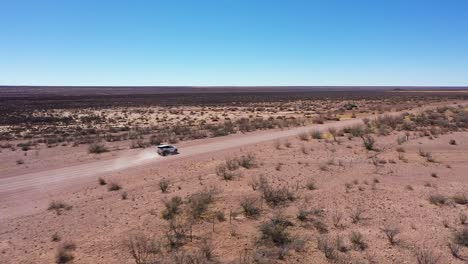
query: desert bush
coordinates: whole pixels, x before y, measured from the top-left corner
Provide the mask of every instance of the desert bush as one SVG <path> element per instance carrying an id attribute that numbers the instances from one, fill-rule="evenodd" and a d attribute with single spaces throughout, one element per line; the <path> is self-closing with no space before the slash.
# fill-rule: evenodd
<path id="1" fill-rule="evenodd" d="M 61 240 L 61 238 L 57 232 L 52 235 L 52 239 L 50 239 L 54 242 L 57 242 Z"/>
<path id="2" fill-rule="evenodd" d="M 280 150 L 281 148 L 281 141 L 277 140 L 274 142 L 274 145 L 275 149 Z"/>
<path id="3" fill-rule="evenodd" d="M 343 132 L 348 133 L 353 137 L 360 137 L 367 133 L 362 125 L 355 125 L 353 126 L 344 128 L 343 131 Z"/>
<path id="4" fill-rule="evenodd" d="M 159 182 L 159 187 L 162 193 L 167 193 L 167 192 L 169 189 L 170 185 L 170 181 L 168 179 L 164 178 L 162 178 Z"/>
<path id="5" fill-rule="evenodd" d="M 375 139 L 370 135 L 364 135 L 360 137 L 362 138 L 364 147 L 368 150 L 374 150 Z"/>
<path id="6" fill-rule="evenodd" d="M 216 167 L 216 174 L 224 180 L 232 180 L 238 175 L 234 172 L 229 170 L 226 164 L 221 164 Z"/>
<path id="7" fill-rule="evenodd" d="M 318 216 L 316 217 L 322 216 L 322 212 L 324 212 L 320 209 L 315 209 L 311 210 L 301 207 L 300 207 L 297 215 L 296 218 L 301 221 L 304 222 L 314 220 L 309 217 L 314 216 Z"/>
<path id="8" fill-rule="evenodd" d="M 241 206 L 243 210 L 245 215 L 248 217 L 254 218 L 258 217 L 260 213 L 260 209 L 257 205 L 257 201 L 258 202 L 256 198 L 246 197 L 241 201 Z"/>
<path id="9" fill-rule="evenodd" d="M 421 149 L 419 149 L 419 154 L 420 156 L 425 158 L 427 162 L 431 162 L 431 163 L 435 162 L 435 160 L 432 155 L 432 153 L 424 151 Z"/>
<path id="10" fill-rule="evenodd" d="M 349 249 L 341 235 L 337 235 L 335 241 L 335 246 L 337 250 L 344 253 L 348 251 Z"/>
<path id="11" fill-rule="evenodd" d="M 23 159 L 18 159 L 17 161 L 16 159 L 16 164 L 19 165 L 21 165 L 25 163 Z"/>
<path id="12" fill-rule="evenodd" d="M 164 141 L 161 135 L 152 135 L 150 138 L 149 144 L 150 143 L 152 145 L 159 145 Z"/>
<path id="13" fill-rule="evenodd" d="M 260 186 L 260 190 L 262 193 L 262 195 L 266 202 L 270 205 L 274 207 L 285 203 L 289 201 L 293 201 L 297 198 L 296 197 L 292 191 L 287 187 L 283 186 L 284 187 L 275 187 L 266 181 L 263 181 Z"/>
<path id="14" fill-rule="evenodd" d="M 157 263 L 160 258 L 159 254 L 161 254 L 161 246 L 159 242 L 153 239 L 146 236 L 142 233 L 136 233 L 132 234 L 126 239 L 125 244 L 128 250 L 136 264 L 146 264 Z"/>
<path id="15" fill-rule="evenodd" d="M 133 140 L 130 145 L 131 150 L 132 149 L 139 148 L 146 148 L 150 146 L 151 144 L 150 142 L 146 142 L 141 139 L 137 139 L 139 140 Z"/>
<path id="16" fill-rule="evenodd" d="M 305 141 L 309 141 L 309 135 L 307 133 L 303 132 L 304 133 L 300 133 L 298 136 L 300 140 Z"/>
<path id="17" fill-rule="evenodd" d="M 239 159 L 239 165 L 244 168 L 246 169 L 250 169 L 255 167 L 256 165 L 256 156 L 250 153 L 246 155 L 242 155 Z"/>
<path id="18" fill-rule="evenodd" d="M 334 211 L 334 213 L 332 215 L 332 219 L 333 225 L 337 228 L 339 228 L 343 226 L 341 222 L 342 222 L 343 217 L 343 213 L 339 211 Z"/>
<path id="19" fill-rule="evenodd" d="M 468 203 L 468 197 L 463 193 L 458 193 L 456 194 L 452 197 L 452 198 L 455 203 L 462 205 L 467 205 Z"/>
<path id="20" fill-rule="evenodd" d="M 99 184 L 102 185 L 106 185 L 107 183 L 105 179 L 101 177 L 99 177 L 98 180 Z"/>
<path id="21" fill-rule="evenodd" d="M 429 202 L 435 205 L 443 205 L 447 203 L 449 199 L 445 196 L 440 194 L 433 194 L 429 196 Z"/>
<path id="22" fill-rule="evenodd" d="M 102 153 L 110 151 L 109 150 L 104 144 L 100 143 L 94 143 L 90 145 L 89 144 L 88 151 L 90 153 L 98 154 Z"/>
<path id="23" fill-rule="evenodd" d="M 393 130 L 397 129 L 398 126 L 404 122 L 404 118 L 402 115 L 394 116 L 388 115 L 384 115 L 382 116 L 378 116 L 374 121 L 375 126 L 379 128 L 383 127 L 387 127 Z"/>
<path id="24" fill-rule="evenodd" d="M 108 191 L 117 191 L 122 189 L 122 186 L 120 184 L 113 182 L 112 182 L 108 184 Z"/>
<path id="25" fill-rule="evenodd" d="M 452 138 L 449 142 L 450 145 L 457 145 L 456 141 L 453 139 Z"/>
<path id="26" fill-rule="evenodd" d="M 458 259 L 463 260 L 465 260 L 463 256 L 461 255 L 462 247 L 462 246 L 456 243 L 449 241 L 447 244 L 448 247 L 452 255 L 453 256 Z"/>
<path id="27" fill-rule="evenodd" d="M 59 264 L 64 264 L 73 261 L 74 257 L 72 253 L 76 248 L 76 246 L 74 243 L 70 242 L 64 242 L 58 249 L 56 255 L 56 263 Z"/>
<path id="28" fill-rule="evenodd" d="M 318 219 L 313 219 L 312 223 L 313 223 L 314 228 L 321 234 L 328 233 L 328 228 L 326 224 L 322 220 Z"/>
<path id="29" fill-rule="evenodd" d="M 179 221 L 175 219 L 173 219 L 169 221 L 169 228 L 167 232 L 166 233 L 166 237 L 168 241 L 168 244 L 171 249 L 177 249 L 181 247 L 186 244 L 189 238 L 189 234 L 191 229 L 192 223 Z"/>
<path id="30" fill-rule="evenodd" d="M 460 224 L 464 225 L 468 224 L 468 217 L 465 213 L 461 212 L 459 215 L 459 218 Z"/>
<path id="31" fill-rule="evenodd" d="M 333 138 L 333 139 L 336 143 L 337 139 L 338 138 L 336 138 L 339 132 L 336 128 L 332 127 L 328 128 L 328 131 Z"/>
<path id="32" fill-rule="evenodd" d="M 234 158 L 226 160 L 225 164 L 227 169 L 232 171 L 237 170 L 240 166 L 240 160 L 236 158 Z"/>
<path id="33" fill-rule="evenodd" d="M 304 155 L 308 155 L 310 152 L 308 148 L 304 145 L 301 146 L 301 151 Z"/>
<path id="34" fill-rule="evenodd" d="M 397 144 L 400 145 L 401 145 L 406 142 L 408 141 L 408 137 L 406 136 L 398 136 L 397 140 Z"/>
<path id="35" fill-rule="evenodd" d="M 318 130 L 314 130 L 310 132 L 311 137 L 314 139 L 322 139 L 322 133 Z"/>
<path id="36" fill-rule="evenodd" d="M 368 246 L 364 239 L 363 235 L 360 232 L 354 231 L 350 233 L 350 240 L 356 249 L 361 250 L 361 251 L 366 249 Z"/>
<path id="37" fill-rule="evenodd" d="M 199 219 L 207 210 L 209 205 L 214 202 L 216 191 L 215 189 L 205 189 L 203 190 L 193 194 L 189 197 L 187 202 L 190 216 L 194 219 Z"/>
<path id="38" fill-rule="evenodd" d="M 336 250 L 335 245 L 330 239 L 328 236 L 323 235 L 318 237 L 317 246 L 319 250 L 323 252 L 326 258 L 330 260 L 335 260 L 338 256 Z"/>
<path id="39" fill-rule="evenodd" d="M 454 242 L 465 247 L 468 247 L 468 228 L 466 227 L 465 227 L 461 230 L 455 231 L 454 234 Z"/>
<path id="40" fill-rule="evenodd" d="M 122 200 L 127 200 L 128 198 L 128 193 L 127 192 L 123 192 L 122 194 L 121 192 L 121 196 Z"/>
<path id="41" fill-rule="evenodd" d="M 356 224 L 361 222 L 364 218 L 363 215 L 364 211 L 361 207 L 358 207 L 351 211 L 351 215 L 352 223 Z"/>
<path id="42" fill-rule="evenodd" d="M 181 212 L 182 199 L 178 196 L 174 196 L 169 200 L 164 200 L 163 203 L 165 207 L 165 209 L 162 214 L 163 218 L 167 220 L 171 220 L 172 219 Z"/>
<path id="43" fill-rule="evenodd" d="M 290 234 L 287 229 L 293 225 L 287 218 L 281 215 L 277 214 L 272 217 L 272 218 L 265 222 L 261 224 L 260 229 L 262 236 L 262 241 L 269 243 L 271 243 L 276 246 L 283 246 L 291 242 L 292 239 Z"/>
<path id="44" fill-rule="evenodd" d="M 219 221 L 217 222 L 222 222 L 226 221 L 226 219 L 225 215 L 223 211 L 218 211 L 215 213 L 216 219 Z"/>
<path id="45" fill-rule="evenodd" d="M 418 264 L 436 264 L 440 263 L 440 255 L 435 255 L 435 253 L 431 250 L 427 248 L 422 249 L 420 248 L 418 249 L 416 249 L 414 253 L 416 257 L 416 260 Z"/>
<path id="46" fill-rule="evenodd" d="M 55 211 L 57 215 L 60 215 L 62 211 L 66 210 L 67 211 L 72 209 L 72 206 L 62 201 L 55 200 L 50 202 L 48 207 L 47 210 L 51 210 Z"/>
<path id="47" fill-rule="evenodd" d="M 309 190 L 316 190 L 318 188 L 314 179 L 313 178 L 309 178 L 306 183 L 306 188 Z"/>
<path id="48" fill-rule="evenodd" d="M 399 228 L 391 226 L 387 226 L 382 229 L 383 232 L 387 238 L 390 244 L 393 245 L 397 244 L 398 242 L 396 238 L 397 235 L 401 232 Z"/>

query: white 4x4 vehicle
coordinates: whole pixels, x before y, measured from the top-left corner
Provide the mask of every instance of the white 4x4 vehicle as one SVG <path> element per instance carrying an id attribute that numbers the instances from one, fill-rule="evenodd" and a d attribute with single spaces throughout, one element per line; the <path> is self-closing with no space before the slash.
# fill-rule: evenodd
<path id="1" fill-rule="evenodd" d="M 157 151 L 159 155 L 164 156 L 170 155 L 174 155 L 179 153 L 177 148 L 176 147 L 171 145 L 167 145 L 163 144 L 164 145 L 158 145 L 157 147 Z"/>

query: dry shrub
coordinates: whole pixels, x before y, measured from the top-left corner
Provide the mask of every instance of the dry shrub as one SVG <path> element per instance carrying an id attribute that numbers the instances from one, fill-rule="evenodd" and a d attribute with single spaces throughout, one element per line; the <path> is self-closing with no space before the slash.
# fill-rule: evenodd
<path id="1" fill-rule="evenodd" d="M 122 186 L 120 184 L 113 182 L 112 182 L 108 184 L 108 191 L 117 191 L 122 189 Z"/>
<path id="2" fill-rule="evenodd" d="M 351 213 L 351 215 L 352 223 L 356 224 L 361 222 L 364 218 L 363 216 L 364 210 L 360 207 L 356 207 Z"/>
<path id="3" fill-rule="evenodd" d="M 233 180 L 237 174 L 236 172 L 230 171 L 226 165 L 227 164 L 221 164 L 216 167 L 216 174 L 224 180 Z"/>
<path id="4" fill-rule="evenodd" d="M 461 254 L 462 250 L 462 246 L 456 243 L 450 241 L 447 245 L 452 255 L 453 256 L 458 259 L 463 260 L 465 260 L 463 256 Z"/>
<path id="5" fill-rule="evenodd" d="M 322 216 L 323 210 L 319 209 L 312 209 L 312 210 L 304 208 L 305 207 L 300 207 L 297 215 L 297 219 L 303 222 L 310 221 L 314 221 L 314 219 L 310 217 L 314 216 L 318 217 Z"/>
<path id="6" fill-rule="evenodd" d="M 162 192 L 163 193 L 167 193 L 167 192 L 169 189 L 170 185 L 170 181 L 168 179 L 164 178 L 162 178 L 159 182 L 159 187 Z"/>
<path id="7" fill-rule="evenodd" d="M 304 133 L 300 133 L 298 136 L 300 140 L 305 141 L 309 141 L 309 135 L 307 133 L 303 132 Z"/>
<path id="8" fill-rule="evenodd" d="M 418 264 L 436 264 L 440 263 L 440 255 L 436 255 L 431 249 L 425 248 L 418 248 L 420 249 L 416 249 L 414 253 L 416 257 L 416 260 Z"/>
<path id="9" fill-rule="evenodd" d="M 318 237 L 317 246 L 319 250 L 323 252 L 326 258 L 330 260 L 336 260 L 338 256 L 335 245 L 328 236 L 323 235 Z"/>
<path id="10" fill-rule="evenodd" d="M 73 261 L 74 257 L 72 253 L 76 248 L 76 246 L 74 243 L 70 242 L 66 242 L 59 246 L 59 247 L 56 254 L 56 263 L 59 264 L 64 264 Z"/>
<path id="11" fill-rule="evenodd" d="M 253 218 L 255 218 L 259 216 L 261 211 L 260 212 L 260 208 L 257 206 L 258 200 L 255 198 L 249 197 L 245 197 L 240 203 L 245 215 L 248 217 Z"/>
<path id="12" fill-rule="evenodd" d="M 251 153 L 250 153 L 246 155 L 242 155 L 239 159 L 239 161 L 238 161 L 240 166 L 246 169 L 249 169 L 253 168 L 257 166 L 256 159 L 255 155 Z"/>
<path id="13" fill-rule="evenodd" d="M 62 201 L 55 200 L 50 202 L 48 207 L 47 210 L 54 210 L 58 216 L 59 215 L 60 215 L 64 210 L 67 211 L 72 209 L 72 206 L 68 204 L 63 201 Z"/>
<path id="14" fill-rule="evenodd" d="M 110 151 L 109 150 L 104 144 L 100 143 L 94 143 L 90 145 L 89 144 L 88 151 L 90 153 L 98 154 L 102 153 Z"/>
<path id="15" fill-rule="evenodd" d="M 420 156 L 425 158 L 427 162 L 435 163 L 435 159 L 433 157 L 431 152 L 427 152 L 421 149 L 419 149 L 419 154 Z"/>
<path id="16" fill-rule="evenodd" d="M 455 203 L 462 205 L 467 205 L 468 203 L 468 196 L 463 193 L 458 193 L 456 194 L 452 197 L 452 198 Z"/>
<path id="17" fill-rule="evenodd" d="M 190 230 L 191 232 L 192 223 L 190 222 L 184 222 L 176 219 L 172 219 L 169 223 L 169 228 L 167 232 L 166 233 L 166 237 L 168 241 L 168 244 L 171 249 L 177 249 L 181 247 L 187 243 L 189 238 Z"/>
<path id="18" fill-rule="evenodd" d="M 466 227 L 461 230 L 455 231 L 454 234 L 454 242 L 465 247 L 468 247 L 468 228 Z"/>
<path id="19" fill-rule="evenodd" d="M 374 146 L 375 142 L 375 139 L 370 135 L 364 135 L 360 137 L 362 138 L 364 147 L 368 150 L 375 150 Z"/>
<path id="20" fill-rule="evenodd" d="M 214 199 L 217 192 L 215 189 L 205 189 L 203 190 L 193 194 L 189 197 L 187 202 L 189 213 L 193 220 L 194 219 L 199 219 L 207 210 L 210 204 L 214 202 Z"/>
<path id="21" fill-rule="evenodd" d="M 396 238 L 396 236 L 400 234 L 401 231 L 400 230 L 398 227 L 388 226 L 382 229 L 382 230 L 386 236 L 390 244 L 393 245 L 397 244 L 398 242 Z"/>
<path id="22" fill-rule="evenodd" d="M 314 190 L 318 189 L 318 188 L 314 179 L 312 177 L 308 179 L 306 183 L 306 188 L 309 190 Z"/>
<path id="23" fill-rule="evenodd" d="M 275 214 L 272 218 L 265 222 L 261 224 L 260 229 L 262 236 L 262 241 L 266 243 L 275 245 L 276 246 L 283 246 L 291 242 L 292 240 L 291 236 L 287 229 L 291 226 L 293 226 L 292 222 L 291 222 L 285 217 L 279 214 Z"/>
<path id="24" fill-rule="evenodd" d="M 159 260 L 159 256 L 158 256 L 161 252 L 161 246 L 159 242 L 154 239 L 148 237 L 141 233 L 132 234 L 126 239 L 125 244 L 131 255 L 136 264 L 142 264 L 155 263 Z"/>
<path id="25" fill-rule="evenodd" d="M 314 139 L 322 139 L 322 133 L 318 130 L 314 130 L 310 132 L 311 137 Z"/>
<path id="26" fill-rule="evenodd" d="M 429 196 L 429 202 L 435 205 L 443 205 L 447 204 L 449 200 L 448 197 L 445 196 L 440 194 L 433 194 Z"/>
<path id="27" fill-rule="evenodd" d="M 107 183 L 105 179 L 101 177 L 99 177 L 98 180 L 99 184 L 102 185 L 106 185 Z"/>
<path id="28" fill-rule="evenodd" d="M 180 207 L 182 204 L 182 198 L 178 196 L 174 196 L 169 200 L 164 200 L 163 203 L 166 208 L 165 209 L 162 214 L 163 218 L 167 220 L 171 220 L 172 219 L 181 212 L 181 208 Z"/>
<path id="29" fill-rule="evenodd" d="M 235 158 L 231 159 L 226 160 L 225 165 L 228 170 L 233 171 L 238 169 L 240 165 L 239 164 L 239 159 Z"/>
<path id="30" fill-rule="evenodd" d="M 263 180 L 261 180 L 260 186 L 260 190 L 262 193 L 262 195 L 265 200 L 269 205 L 274 207 L 285 203 L 290 201 L 294 201 L 296 198 L 295 194 L 289 188 L 285 186 L 281 187 L 275 187 L 273 186 L 267 181 L 263 178 Z"/>
<path id="31" fill-rule="evenodd" d="M 461 212 L 459 215 L 459 218 L 460 224 L 464 225 L 468 223 L 468 217 L 465 213 Z"/>
<path id="32" fill-rule="evenodd" d="M 366 249 L 368 246 L 368 245 L 365 241 L 363 236 L 360 232 L 354 231 L 350 234 L 350 240 L 356 249 L 361 250 L 361 251 Z"/>
<path id="33" fill-rule="evenodd" d="M 333 224 L 336 228 L 340 228 L 343 227 L 342 221 L 343 217 L 343 213 L 339 211 L 335 211 L 332 216 L 332 220 Z"/>
<path id="34" fill-rule="evenodd" d="M 352 137 L 360 137 L 364 135 L 366 133 L 364 127 L 361 125 L 353 125 L 355 126 L 348 127 L 343 129 L 343 130 L 345 133 L 349 133 Z"/>

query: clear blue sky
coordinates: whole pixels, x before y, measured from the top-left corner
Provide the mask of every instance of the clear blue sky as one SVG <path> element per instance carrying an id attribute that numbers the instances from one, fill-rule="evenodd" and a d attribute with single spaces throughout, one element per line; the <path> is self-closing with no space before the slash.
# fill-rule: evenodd
<path id="1" fill-rule="evenodd" d="M 323 0 L 319 1 L 273 0 L 263 1 L 245 0 L 139 1 L 99 0 L 1 0 L 0 5 L 0 84 L 9 85 L 468 85 L 468 1 L 464 0 L 391 0 Z"/>

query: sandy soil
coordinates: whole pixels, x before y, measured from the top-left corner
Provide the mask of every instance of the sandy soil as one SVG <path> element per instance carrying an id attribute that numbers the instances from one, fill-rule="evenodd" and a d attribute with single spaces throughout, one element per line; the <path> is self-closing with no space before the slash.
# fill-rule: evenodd
<path id="1" fill-rule="evenodd" d="M 294 236 L 306 241 L 303 252 L 291 251 L 284 260 L 271 260 L 281 263 L 329 263 L 324 254 L 317 246 L 317 239 L 342 237 L 349 250 L 345 253 L 339 252 L 348 263 L 416 263 L 414 252 L 421 248 L 429 250 L 439 257 L 439 263 L 465 263 L 450 254 L 447 244 L 454 231 L 464 227 L 459 220 L 461 214 L 468 214 L 467 206 L 454 203 L 440 206 L 429 203 L 429 195 L 440 194 L 449 197 L 468 192 L 468 154 L 468 133 L 455 132 L 431 138 L 411 134 L 409 141 L 400 146 L 395 141 L 404 132 L 393 132 L 389 135 L 376 138 L 379 152 L 369 151 L 363 148 L 361 139 L 341 137 L 339 145 L 330 138 L 302 140 L 296 136 L 302 132 L 333 127 L 343 127 L 362 122 L 358 119 L 285 130 L 266 131 L 186 142 L 180 145 L 181 155 L 161 159 L 150 149 L 138 149 L 107 153 L 97 160 L 92 156 L 76 163 L 74 154 L 50 155 L 57 167 L 46 171 L 39 164 L 17 172 L 12 169 L 0 178 L 0 263 L 54 263 L 59 242 L 51 241 L 56 232 L 62 241 L 73 241 L 76 245 L 73 263 L 134 263 L 124 243 L 131 232 L 139 231 L 163 239 L 169 223 L 160 216 L 164 206 L 163 201 L 177 195 L 185 199 L 191 194 L 214 185 L 219 191 L 208 212 L 222 211 L 233 219 L 219 223 L 208 215 L 193 226 L 193 239 L 186 247 L 197 247 L 205 237 L 213 241 L 214 253 L 222 263 L 239 263 L 242 256 L 251 254 L 258 245 L 260 234 L 258 227 L 280 210 L 294 225 L 288 229 Z M 296 200 L 276 209 L 262 203 L 260 216 L 256 219 L 247 218 L 242 213 L 240 202 L 246 197 L 260 198 L 260 193 L 252 189 L 252 181 L 262 175 L 278 186 L 286 186 L 295 192 Z M 216 173 L 216 167 L 226 160 L 255 152 L 257 167 L 250 169 L 239 168 L 233 181 L 222 180 Z M 327 233 L 323 234 L 309 223 L 299 221 L 296 217 L 299 209 L 322 209 L 323 215 L 318 218 L 327 226 Z M 389 226 L 398 227 L 401 231 L 396 245 L 390 245 L 381 229 Z M 364 251 L 354 249 L 349 238 L 352 232 L 360 232 L 368 246 Z M 73 207 L 58 214 L 46 209 L 51 200 L 64 201 Z M 118 191 L 109 191 L 98 183 L 99 175 L 109 182 L 119 183 L 123 188 Z M 171 185 L 168 193 L 161 193 L 159 183 L 162 178 L 170 180 Z M 419 155 L 421 149 L 431 152 L 436 162 L 429 162 Z M 354 224 L 350 216 L 362 208 L 362 220 Z M 317 190 L 310 190 L 306 187 L 311 178 L 316 184 Z M 343 215 L 339 225 L 333 225 L 338 215 Z M 48 155 L 41 152 L 38 163 Z M 466 247 L 461 250 L 463 255 L 468 255 Z M 35 156 L 27 156 L 26 164 Z M 448 144 L 453 138 L 457 145 Z M 129 198 L 122 199 L 124 192 Z"/>

